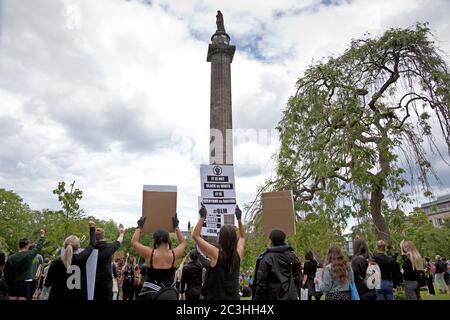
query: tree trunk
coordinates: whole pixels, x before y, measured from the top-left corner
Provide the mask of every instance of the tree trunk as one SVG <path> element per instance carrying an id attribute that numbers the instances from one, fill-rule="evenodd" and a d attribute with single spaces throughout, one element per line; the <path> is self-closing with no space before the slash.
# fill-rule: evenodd
<path id="1" fill-rule="evenodd" d="M 384 197 L 382 188 L 381 184 L 374 187 L 376 188 L 371 193 L 370 205 L 371 207 L 371 214 L 378 238 L 380 240 L 388 241 L 390 237 L 389 229 L 385 219 L 381 212 L 381 202 Z"/>

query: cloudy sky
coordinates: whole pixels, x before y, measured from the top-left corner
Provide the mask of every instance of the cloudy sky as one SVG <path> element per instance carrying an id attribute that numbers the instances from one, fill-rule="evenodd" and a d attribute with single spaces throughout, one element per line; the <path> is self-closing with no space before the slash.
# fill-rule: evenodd
<path id="1" fill-rule="evenodd" d="M 206 62 L 207 45 L 216 28 L 215 17 L 217 9 L 223 12 L 226 29 L 237 49 L 232 65 L 233 126 L 243 133 L 234 143 L 237 197 L 240 204 L 252 200 L 257 187 L 274 172 L 272 157 L 277 145 L 273 131 L 288 98 L 294 91 L 295 81 L 313 60 L 342 52 L 351 40 L 368 32 L 378 35 L 388 28 L 413 26 L 417 21 L 428 21 L 444 52 L 450 54 L 450 1 L 446 0 L 321 0 L 247 0 L 233 1 L 169 0 L 135 1 L 117 0 L 44 0 L 38 1 L 0 0 L 0 187 L 16 191 L 34 209 L 59 208 L 52 191 L 60 180 L 75 181 L 84 194 L 81 204 L 87 213 L 103 219 L 111 218 L 132 227 L 141 214 L 142 184 L 178 185 L 178 210 L 182 228 L 197 218 L 197 197 L 200 193 L 199 164 L 208 162 L 210 64 Z M 439 161 L 439 175 L 449 177 L 449 167 Z M 437 194 L 449 191 L 450 181 L 438 187 Z"/>

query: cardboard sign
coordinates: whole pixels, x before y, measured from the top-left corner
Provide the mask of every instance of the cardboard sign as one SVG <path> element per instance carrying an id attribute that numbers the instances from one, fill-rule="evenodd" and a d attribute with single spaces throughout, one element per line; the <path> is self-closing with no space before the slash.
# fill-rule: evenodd
<path id="1" fill-rule="evenodd" d="M 208 212 L 202 230 L 202 236 L 210 236 L 217 237 L 221 227 L 226 224 L 234 224 L 234 215 L 236 204 L 234 173 L 234 167 L 231 165 L 200 165 L 201 187 L 201 201 L 205 206 Z"/>
<path id="2" fill-rule="evenodd" d="M 176 214 L 177 196 L 177 186 L 160 186 L 144 185 L 143 194 L 142 216 L 147 217 L 143 230 L 144 233 L 152 233 L 159 229 L 165 229 L 169 232 L 175 232 L 172 223 L 172 217 Z"/>
<path id="3" fill-rule="evenodd" d="M 262 194 L 263 223 L 265 234 L 268 236 L 272 230 L 276 229 L 281 230 L 287 234 L 285 235 L 294 235 L 296 231 L 295 224 L 295 215 L 292 191 L 284 191 L 280 192 L 270 192 Z"/>

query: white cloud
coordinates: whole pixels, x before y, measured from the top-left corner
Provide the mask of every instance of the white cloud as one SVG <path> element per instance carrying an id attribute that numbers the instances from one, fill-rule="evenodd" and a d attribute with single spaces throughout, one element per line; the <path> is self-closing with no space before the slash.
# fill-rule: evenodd
<path id="1" fill-rule="evenodd" d="M 416 21 L 428 21 L 445 51 L 450 52 L 450 24 L 443 13 L 449 11 L 450 3 L 444 0 L 434 1 L 405 0 L 389 1 L 337 1 L 338 5 L 326 6 L 318 0 L 224 1 L 172 1 L 154 0 L 150 6 L 143 1 L 108 0 L 88 1 L 50 0 L 35 2 L 3 0 L 0 21 L 0 186 L 15 190 L 34 208 L 57 208 L 56 197 L 50 192 L 60 180 L 75 180 L 85 194 L 81 204 L 89 214 L 124 222 L 128 226 L 133 226 L 140 213 L 142 184 L 177 184 L 179 189 L 178 210 L 184 227 L 197 219 L 197 197 L 200 191 L 198 165 L 208 161 L 210 64 L 206 62 L 207 47 L 215 27 L 215 13 L 220 9 L 224 15 L 225 27 L 237 49 L 232 66 L 233 123 L 236 128 L 273 130 L 289 97 L 293 92 L 296 79 L 312 60 L 342 52 L 352 38 L 362 36 L 367 30 L 377 35 L 390 27 L 414 25 Z M 276 149 L 276 142 L 264 142 L 259 134 L 257 141 L 242 141 L 234 148 L 238 200 L 242 203 L 252 200 L 257 187 L 273 172 L 272 154 Z"/>

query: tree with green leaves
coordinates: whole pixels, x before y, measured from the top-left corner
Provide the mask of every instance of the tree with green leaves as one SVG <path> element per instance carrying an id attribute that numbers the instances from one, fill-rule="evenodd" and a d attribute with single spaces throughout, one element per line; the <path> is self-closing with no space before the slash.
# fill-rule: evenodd
<path id="1" fill-rule="evenodd" d="M 450 71 L 433 40 L 427 24 L 418 24 L 414 27 L 406 29 L 390 29 L 378 38 L 365 37 L 351 42 L 350 47 L 340 56 L 310 66 L 298 81 L 296 94 L 290 98 L 277 128 L 280 134 L 281 145 L 277 155 L 277 177 L 269 182 L 263 189 L 282 190 L 293 190 L 297 210 L 307 213 L 325 209 L 336 220 L 345 221 L 351 216 L 363 220 L 369 217 L 379 239 L 389 240 L 391 234 L 385 217 L 394 215 L 409 202 L 409 193 L 405 191 L 408 184 L 419 184 L 427 197 L 431 195 L 429 178 L 435 175 L 426 147 L 443 158 L 433 125 L 437 124 L 450 155 L 450 118 L 449 113 L 450 91 Z"/>
<path id="2" fill-rule="evenodd" d="M 53 190 L 53 193 L 58 196 L 58 200 L 62 206 L 65 218 L 64 227 L 64 238 L 71 234 L 71 230 L 74 226 L 74 222 L 80 221 L 83 217 L 84 210 L 80 208 L 79 202 L 82 198 L 83 192 L 77 188 L 75 188 L 75 180 L 70 186 L 70 190 L 66 190 L 66 185 L 64 181 L 59 182 L 57 188 Z"/>
<path id="3" fill-rule="evenodd" d="M 31 216 L 32 218 L 31 210 L 27 204 L 23 202 L 23 199 L 18 195 L 12 191 L 10 191 L 0 188 L 0 236 L 2 239 L 2 246 L 4 250 L 8 249 L 14 251 L 18 249 L 19 240 L 25 237 L 29 237 L 32 231 Z"/>

